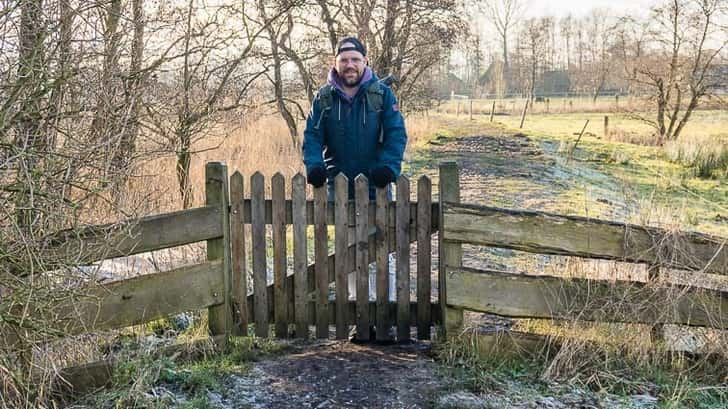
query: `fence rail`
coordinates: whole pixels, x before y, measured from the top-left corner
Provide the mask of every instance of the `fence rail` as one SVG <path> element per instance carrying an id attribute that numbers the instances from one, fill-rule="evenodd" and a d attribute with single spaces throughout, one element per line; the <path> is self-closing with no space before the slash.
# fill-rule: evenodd
<path id="1" fill-rule="evenodd" d="M 728 275 L 728 247 L 725 239 L 696 233 L 675 233 L 656 228 L 618 223 L 594 219 L 537 212 L 511 210 L 472 205 L 445 204 L 443 210 L 445 239 L 449 241 L 507 248 L 543 254 L 564 255 L 655 264 L 678 269 L 697 270 Z"/>
<path id="2" fill-rule="evenodd" d="M 673 285 L 666 288 L 628 281 L 611 282 L 576 278 L 517 275 L 463 267 L 460 245 L 468 244 L 513 249 L 531 253 L 649 264 L 652 280 L 661 267 L 728 275 L 728 251 L 726 239 L 697 233 L 678 233 L 656 228 L 540 212 L 523 211 L 457 203 L 457 197 L 443 201 L 441 208 L 442 244 L 451 253 L 442 258 L 445 296 L 444 310 L 445 328 L 453 329 L 461 325 L 463 309 L 517 318 L 577 319 L 587 321 L 642 323 L 652 325 L 673 324 L 728 329 L 728 293 L 693 286 Z"/>

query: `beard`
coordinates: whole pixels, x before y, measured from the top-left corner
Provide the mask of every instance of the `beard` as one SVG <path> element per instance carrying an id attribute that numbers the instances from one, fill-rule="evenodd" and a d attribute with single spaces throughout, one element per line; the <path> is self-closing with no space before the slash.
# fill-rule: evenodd
<path id="1" fill-rule="evenodd" d="M 344 72 L 340 77 L 344 85 L 351 87 L 358 86 L 361 81 L 363 77 L 363 72 L 359 73 L 355 70 L 351 69 Z M 350 76 L 348 75 L 352 73 L 356 75 Z"/>

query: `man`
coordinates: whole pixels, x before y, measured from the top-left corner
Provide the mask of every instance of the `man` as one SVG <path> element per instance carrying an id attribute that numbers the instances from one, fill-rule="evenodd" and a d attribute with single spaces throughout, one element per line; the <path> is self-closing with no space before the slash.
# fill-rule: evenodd
<path id="1" fill-rule="evenodd" d="M 356 37 L 345 37 L 338 43 L 335 55 L 335 62 L 329 73 L 327 84 L 321 88 L 312 103 L 304 132 L 303 153 L 308 183 L 320 188 L 328 179 L 328 200 L 334 199 L 334 179 L 341 171 L 347 176 L 349 183 L 349 197 L 354 198 L 354 178 L 360 174 L 367 176 L 370 184 L 370 199 L 375 197 L 374 187 L 386 187 L 399 176 L 407 138 L 403 118 L 392 90 L 380 82 L 369 66 L 364 45 Z"/>

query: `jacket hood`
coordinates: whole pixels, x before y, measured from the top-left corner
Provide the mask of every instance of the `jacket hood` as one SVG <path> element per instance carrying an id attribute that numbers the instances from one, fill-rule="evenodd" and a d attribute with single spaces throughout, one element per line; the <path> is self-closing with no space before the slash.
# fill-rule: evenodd
<path id="1" fill-rule="evenodd" d="M 344 90 L 343 86 L 343 82 L 336 69 L 332 67 L 328 75 L 327 83 L 329 84 L 337 90 L 341 96 L 349 102 L 353 101 L 353 97 L 349 97 Z M 369 66 L 366 66 L 362 78 L 359 84 L 359 88 L 357 93 L 372 81 L 378 80 L 377 76 Z"/>

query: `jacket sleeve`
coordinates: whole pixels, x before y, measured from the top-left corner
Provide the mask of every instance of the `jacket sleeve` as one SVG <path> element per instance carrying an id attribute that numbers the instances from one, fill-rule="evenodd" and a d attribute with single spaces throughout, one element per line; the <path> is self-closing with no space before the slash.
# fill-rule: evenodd
<path id="1" fill-rule="evenodd" d="M 318 166 L 325 167 L 323 156 L 324 137 L 323 128 L 324 125 L 321 120 L 321 111 L 319 95 L 317 94 L 312 102 L 311 109 L 307 117 L 302 147 L 303 153 L 303 159 L 307 173 L 314 167 Z"/>
<path id="2" fill-rule="evenodd" d="M 407 141 L 407 138 L 404 120 L 399 109 L 396 98 L 390 88 L 385 87 L 384 103 L 383 108 L 384 112 L 383 117 L 384 136 L 383 145 L 380 152 L 377 165 L 379 166 L 383 165 L 388 167 L 394 173 L 395 177 L 399 177 L 401 170 L 401 165 Z"/>

